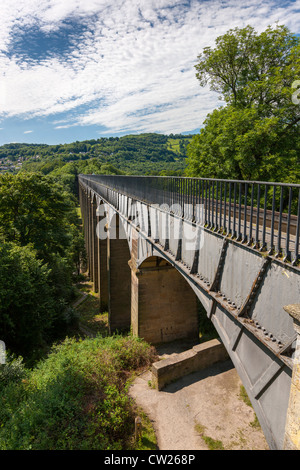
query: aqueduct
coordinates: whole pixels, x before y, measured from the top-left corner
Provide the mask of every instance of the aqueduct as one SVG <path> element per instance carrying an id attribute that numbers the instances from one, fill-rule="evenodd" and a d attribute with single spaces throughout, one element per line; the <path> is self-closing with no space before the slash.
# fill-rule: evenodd
<path id="1" fill-rule="evenodd" d="M 186 178 L 79 175 L 79 195 L 88 259 L 88 271 L 96 292 L 100 292 L 100 309 L 109 311 L 109 327 L 111 332 L 130 328 L 134 334 L 153 344 L 184 338 L 198 338 L 197 299 L 201 302 L 227 351 L 245 387 L 271 449 L 300 449 L 300 409 L 299 324 L 300 284 L 299 249 L 300 185 Z"/>

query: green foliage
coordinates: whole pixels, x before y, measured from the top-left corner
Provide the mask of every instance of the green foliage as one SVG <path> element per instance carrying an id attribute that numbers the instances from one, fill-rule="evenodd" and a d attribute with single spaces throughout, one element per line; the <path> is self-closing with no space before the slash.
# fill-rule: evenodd
<path id="1" fill-rule="evenodd" d="M 270 27 L 260 34 L 256 33 L 251 26 L 241 29 L 237 28 L 216 39 L 216 48 L 205 48 L 196 66 L 198 77 L 201 87 L 209 83 L 212 90 L 218 92 L 227 104 L 209 114 L 199 135 L 194 136 L 188 150 L 187 175 L 217 178 L 247 179 L 267 181 L 298 182 L 300 175 L 299 155 L 300 145 L 299 129 L 300 115 L 300 107 L 292 102 L 292 84 L 300 74 L 300 39 L 283 26 Z"/>
<path id="2" fill-rule="evenodd" d="M 23 362 L 23 358 L 21 356 L 17 357 L 13 355 L 6 354 L 6 360 L 5 364 L 0 365 L 0 393 L 7 387 L 11 385 L 17 384 L 23 379 L 27 376 L 27 371 Z"/>
<path id="3" fill-rule="evenodd" d="M 205 435 L 205 431 L 206 427 L 201 424 L 197 423 L 195 426 L 195 429 L 196 431 L 201 437 L 208 447 L 209 450 L 225 450 L 223 445 L 222 441 L 213 439 L 209 436 Z"/>
<path id="4" fill-rule="evenodd" d="M 222 441 L 218 440 L 216 440 L 208 436 L 203 435 L 202 438 L 207 445 L 210 451 L 211 450 L 225 450 L 223 445 Z"/>
<path id="5" fill-rule="evenodd" d="M 129 449 L 134 445 L 131 438 L 134 431 L 134 419 L 132 403 L 126 392 L 129 384 L 128 379 L 137 366 L 149 366 L 154 358 L 151 346 L 136 338 L 115 336 L 114 337 L 79 340 L 67 339 L 61 344 L 54 347 L 48 358 L 27 374 L 26 379 L 3 389 L 0 398 L 0 420 L 2 424 L 0 431 L 0 450 L 7 450 L 86 450 L 98 450 Z"/>
<path id="6" fill-rule="evenodd" d="M 300 39 L 292 33 L 284 25 L 278 25 L 274 28 L 269 26 L 266 30 L 259 34 L 250 26 L 232 29 L 216 39 L 216 47 L 213 49 L 209 47 L 204 48 L 203 53 L 198 56 L 198 63 L 195 67 L 197 71 L 196 75 L 202 87 L 209 83 L 212 90 L 221 94 L 223 99 L 229 104 L 236 105 L 242 108 L 247 108 L 253 105 L 257 107 L 262 106 L 262 112 L 264 113 L 291 102 L 290 98 L 292 93 L 291 85 L 299 73 L 299 51 Z"/>
<path id="7" fill-rule="evenodd" d="M 199 338 L 200 343 L 208 341 L 215 338 L 218 338 L 219 336 L 211 320 L 207 317 L 207 313 L 204 307 L 198 299 L 197 304 L 198 316 Z"/>
<path id="8" fill-rule="evenodd" d="M 43 259 L 47 259 L 56 253 L 62 255 L 64 254 L 64 249 L 70 242 L 67 228 L 70 222 L 74 209 L 74 205 L 65 189 L 52 178 L 36 173 L 20 173 L 17 175 L 9 175 L 11 174 L 0 175 L 0 236 L 6 240 L 18 243 L 22 245 L 32 244 L 37 251 L 38 255 Z"/>
<path id="9" fill-rule="evenodd" d="M 14 244 L 2 242 L 0 246 L 0 326 L 1 336 L 9 349 L 18 354 L 26 355 L 31 351 L 37 348 L 41 348 L 45 339 L 45 332 L 50 328 L 55 310 L 55 298 L 49 280 L 50 272 L 46 265 L 36 258 L 34 250 L 28 246 L 21 247 Z"/>
<path id="10" fill-rule="evenodd" d="M 78 173 L 93 174 L 152 174 L 159 175 L 164 171 L 170 174 L 183 174 L 185 166 L 186 148 L 191 136 L 179 135 L 141 134 L 121 137 L 100 138 L 100 139 L 61 145 L 8 144 L 0 147 L 0 157 L 12 161 L 18 158 L 22 159 L 22 171 L 40 172 L 45 175 L 51 174 L 67 185 L 72 192 L 76 194 L 76 177 Z"/>
<path id="11" fill-rule="evenodd" d="M 213 111 L 204 122 L 205 126 L 198 135 L 193 138 L 188 150 L 188 162 L 187 175 L 218 178 L 258 180 L 265 181 L 298 182 L 300 177 L 299 155 L 300 145 L 300 139 L 292 130 L 281 136 L 282 124 L 278 117 L 260 118 L 256 109 L 252 108 L 241 110 L 230 105 Z"/>
<path id="12" fill-rule="evenodd" d="M 253 408 L 252 404 L 249 398 L 245 388 L 242 384 L 240 387 L 240 395 L 239 395 L 241 400 L 244 401 L 245 404 L 250 407 Z M 260 424 L 256 414 L 254 412 L 254 419 L 251 423 L 250 421 L 250 426 L 254 428 L 260 428 Z"/>
<path id="13" fill-rule="evenodd" d="M 144 413 L 142 409 L 138 409 L 137 412 L 141 419 L 142 434 L 140 438 L 135 444 L 135 450 L 156 450 L 158 449 L 157 445 L 157 441 L 154 429 L 151 421 L 149 417 Z"/>
<path id="14" fill-rule="evenodd" d="M 68 325 L 76 318 L 69 305 L 73 297 L 73 272 L 78 269 L 84 252 L 83 236 L 79 228 L 79 221 L 72 195 L 51 177 L 35 173 L 20 173 L 16 175 L 0 175 L 0 323 L 1 337 L 12 351 L 23 356 L 28 360 L 38 356 L 49 343 L 64 334 Z"/>

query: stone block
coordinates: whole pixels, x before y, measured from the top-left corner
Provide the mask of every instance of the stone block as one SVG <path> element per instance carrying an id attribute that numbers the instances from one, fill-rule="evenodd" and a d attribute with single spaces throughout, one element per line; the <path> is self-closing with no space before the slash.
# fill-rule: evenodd
<path id="1" fill-rule="evenodd" d="M 158 390 L 162 390 L 166 385 L 182 377 L 206 368 L 215 363 L 228 359 L 228 354 L 223 344 L 217 339 L 215 339 L 195 346 L 191 349 L 178 354 L 169 358 L 156 362 L 152 366 L 152 380 Z"/>

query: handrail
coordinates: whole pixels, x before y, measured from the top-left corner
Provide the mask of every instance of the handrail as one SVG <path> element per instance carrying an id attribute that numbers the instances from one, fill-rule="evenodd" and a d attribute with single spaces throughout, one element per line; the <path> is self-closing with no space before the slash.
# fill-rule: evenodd
<path id="1" fill-rule="evenodd" d="M 103 175 L 79 175 L 79 181 L 84 182 L 94 189 L 106 188 L 106 197 L 112 198 L 110 202 L 118 203 L 114 193 L 123 194 L 135 200 L 139 200 L 149 204 L 162 205 L 174 214 L 196 223 L 200 223 L 210 230 L 223 234 L 260 251 L 266 251 L 270 254 L 296 265 L 299 261 L 300 215 L 300 184 L 203 178 L 168 176 Z"/>

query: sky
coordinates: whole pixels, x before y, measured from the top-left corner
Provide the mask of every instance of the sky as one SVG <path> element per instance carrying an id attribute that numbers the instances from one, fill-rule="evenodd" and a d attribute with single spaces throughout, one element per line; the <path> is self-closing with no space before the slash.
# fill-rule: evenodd
<path id="1" fill-rule="evenodd" d="M 195 76 L 197 57 L 206 46 L 214 47 L 216 38 L 232 28 L 251 25 L 259 32 L 276 23 L 285 25 L 295 34 L 300 34 L 300 0 L 249 0 L 245 2 L 237 0 L 1 0 L 0 7 L 0 145 L 13 142 L 59 144 L 104 137 L 155 132 L 164 134 L 197 133 L 202 126 L 207 114 L 222 104 L 218 96 L 207 87 L 201 88 Z"/>

